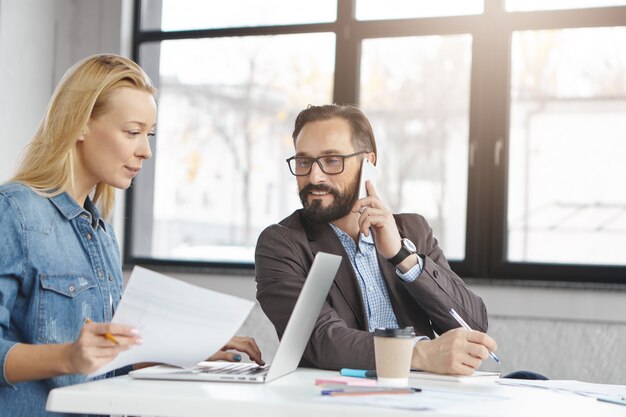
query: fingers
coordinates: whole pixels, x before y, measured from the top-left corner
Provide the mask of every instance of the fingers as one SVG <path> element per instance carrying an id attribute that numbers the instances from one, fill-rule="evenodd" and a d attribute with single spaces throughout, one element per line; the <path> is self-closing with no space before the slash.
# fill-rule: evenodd
<path id="1" fill-rule="evenodd" d="M 260 365 L 264 365 L 265 363 L 262 359 L 262 355 L 260 350 L 256 342 L 253 338 L 246 337 L 234 336 L 229 342 L 222 350 L 234 349 L 247 354 L 249 358 Z"/>
<path id="2" fill-rule="evenodd" d="M 423 352 L 418 351 L 416 359 L 417 364 L 431 369 L 425 369 L 434 372 L 447 374 L 468 375 L 472 374 L 474 370 L 480 367 L 482 363 L 489 355 L 490 347 L 495 348 L 497 347 L 494 340 L 484 333 L 477 331 L 469 331 L 462 328 L 459 328 L 448 331 L 429 343 L 423 342 L 417 344 L 416 348 L 420 348 Z"/>
<path id="3" fill-rule="evenodd" d="M 372 182 L 370 180 L 366 180 L 366 183 L 365 183 L 368 196 L 378 199 L 379 199 L 379 197 Z"/>
<path id="4" fill-rule="evenodd" d="M 483 346 L 490 351 L 494 353 L 497 349 L 497 344 L 493 338 L 482 332 L 473 330 L 468 332 L 466 336 L 467 340 L 473 343 L 479 344 Z"/>
<path id="5" fill-rule="evenodd" d="M 127 348 L 132 346 L 141 344 L 143 341 L 139 335 L 137 329 L 132 327 L 119 324 L 107 323 L 99 323 L 87 322 L 83 328 L 83 332 L 87 338 L 89 335 L 94 336 L 90 342 L 91 345 L 105 348 L 119 345 Z"/>
<path id="6" fill-rule="evenodd" d="M 220 351 L 208 358 L 208 361 L 219 361 L 221 360 L 231 362 L 240 362 L 242 358 L 240 354 L 234 352 L 230 352 Z"/>
<path id="7" fill-rule="evenodd" d="M 88 329 L 94 333 L 102 335 L 108 333 L 115 336 L 123 336 L 131 338 L 138 336 L 138 330 L 130 326 L 123 325 L 115 323 L 96 323 L 92 322 L 85 325 Z"/>
<path id="8" fill-rule="evenodd" d="M 359 200 L 357 204 L 368 200 L 372 202 L 371 206 L 365 207 L 358 220 L 359 232 L 364 234 L 365 236 L 369 236 L 370 228 L 372 228 L 378 252 L 385 258 L 390 258 L 397 254 L 401 245 L 401 238 L 392 212 L 382 205 L 378 199 L 369 197 L 366 199 Z"/>

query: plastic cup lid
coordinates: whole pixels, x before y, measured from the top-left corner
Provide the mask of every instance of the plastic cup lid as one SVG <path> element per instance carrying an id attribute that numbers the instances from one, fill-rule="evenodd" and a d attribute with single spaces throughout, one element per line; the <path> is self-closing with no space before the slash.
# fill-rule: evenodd
<path id="1" fill-rule="evenodd" d="M 381 337 L 394 337 L 407 338 L 411 338 L 415 337 L 414 327 L 409 326 L 404 328 L 376 328 L 374 331 L 374 336 Z"/>

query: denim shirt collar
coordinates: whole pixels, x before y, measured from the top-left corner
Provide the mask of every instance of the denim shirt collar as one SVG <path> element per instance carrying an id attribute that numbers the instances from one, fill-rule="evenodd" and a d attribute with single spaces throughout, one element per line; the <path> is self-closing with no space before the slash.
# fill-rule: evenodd
<path id="1" fill-rule="evenodd" d="M 92 224 L 95 228 L 99 224 L 102 229 L 106 232 L 106 223 L 100 214 L 97 208 L 93 203 L 89 196 L 86 198 L 84 207 L 82 207 L 66 192 L 62 193 L 50 198 L 50 200 L 62 214 L 65 217 L 70 221 L 86 211 L 91 215 L 92 220 Z"/>

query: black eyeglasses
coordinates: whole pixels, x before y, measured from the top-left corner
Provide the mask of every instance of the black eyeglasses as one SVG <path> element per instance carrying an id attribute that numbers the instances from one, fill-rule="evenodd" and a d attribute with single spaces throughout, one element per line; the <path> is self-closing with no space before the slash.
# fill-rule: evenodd
<path id="1" fill-rule="evenodd" d="M 291 173 L 295 176 L 305 176 L 310 174 L 314 162 L 317 163 L 320 168 L 325 174 L 332 175 L 343 173 L 345 159 L 356 156 L 361 154 L 368 153 L 368 151 L 361 151 L 347 155 L 326 155 L 315 158 L 302 156 L 294 156 L 286 160 L 289 166 Z"/>

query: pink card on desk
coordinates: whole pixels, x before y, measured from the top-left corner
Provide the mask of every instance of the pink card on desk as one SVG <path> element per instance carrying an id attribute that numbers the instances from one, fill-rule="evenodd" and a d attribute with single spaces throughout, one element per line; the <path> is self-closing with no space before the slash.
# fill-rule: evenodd
<path id="1" fill-rule="evenodd" d="M 338 376 L 333 378 L 323 379 L 315 379 L 315 385 L 336 385 L 359 386 L 377 386 L 377 380 L 369 378 L 361 378 L 342 376 Z"/>

